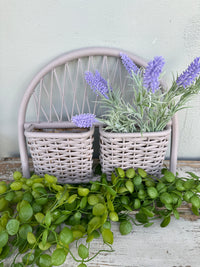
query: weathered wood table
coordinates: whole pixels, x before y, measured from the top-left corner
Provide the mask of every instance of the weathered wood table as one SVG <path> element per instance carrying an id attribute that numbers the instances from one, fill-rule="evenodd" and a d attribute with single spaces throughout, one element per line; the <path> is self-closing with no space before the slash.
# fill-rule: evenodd
<path id="1" fill-rule="evenodd" d="M 114 223 L 111 230 L 114 232 L 114 241 L 113 248 L 115 251 L 111 253 L 103 252 L 96 257 L 95 259 L 88 263 L 87 267 L 101 267 L 105 266 L 116 267 L 200 267 L 200 218 L 191 213 L 188 206 L 183 206 L 180 208 L 181 218 L 178 220 L 172 217 L 171 223 L 165 228 L 159 227 L 160 221 L 156 221 L 154 225 L 148 228 L 145 228 L 141 226 L 135 226 L 131 234 L 123 236 L 119 233 L 118 224 Z M 20 162 L 19 158 L 9 158 L 0 160 L 0 179 L 11 180 L 13 171 L 16 170 L 20 170 Z M 179 161 L 177 170 L 180 176 L 186 175 L 186 171 L 191 171 L 200 176 L 200 161 Z M 91 243 L 91 256 L 96 253 L 99 249 L 107 249 L 101 239 L 97 239 Z M 74 267 L 78 265 L 68 254 L 66 262 L 63 266 Z M 75 243 L 71 250 L 76 254 Z M 7 266 L 11 266 L 11 261 L 7 262 Z"/>

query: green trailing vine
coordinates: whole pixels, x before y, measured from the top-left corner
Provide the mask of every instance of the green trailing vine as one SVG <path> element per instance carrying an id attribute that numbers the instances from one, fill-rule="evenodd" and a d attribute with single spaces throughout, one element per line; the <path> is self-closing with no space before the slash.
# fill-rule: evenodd
<path id="1" fill-rule="evenodd" d="M 109 180 L 105 174 L 99 174 L 99 178 L 95 181 L 88 184 L 59 184 L 56 177 L 46 174 L 43 177 L 33 174 L 30 179 L 23 178 L 20 172 L 16 171 L 13 175 L 13 181 L 9 183 L 1 180 L 0 185 L 0 267 L 6 265 L 6 261 L 12 254 L 16 255 L 13 260 L 12 267 L 29 266 L 35 266 L 46 267 L 62 265 L 67 259 L 68 253 L 77 263 L 78 267 L 83 267 L 101 252 L 113 252 L 112 245 L 114 240 L 114 236 L 111 227 L 113 222 L 119 222 L 119 230 L 122 235 L 128 235 L 132 230 L 134 225 L 142 225 L 147 228 L 152 225 L 157 218 L 161 220 L 160 226 L 165 227 L 170 223 L 171 215 L 178 219 L 180 215 L 178 209 L 181 205 L 183 201 L 191 204 L 191 209 L 194 214 L 199 216 L 200 203 L 200 177 L 188 171 L 188 177 L 181 178 L 173 174 L 167 169 L 163 169 L 161 179 L 147 174 L 144 170 L 139 168 L 136 172 L 132 167 L 125 171 L 117 167 Z M 105 250 L 100 250 L 94 256 L 90 257 L 90 244 L 94 238 L 102 238 L 103 242 L 109 247 Z M 73 254 L 71 250 L 71 244 L 77 241 L 77 247 L 78 257 Z"/>

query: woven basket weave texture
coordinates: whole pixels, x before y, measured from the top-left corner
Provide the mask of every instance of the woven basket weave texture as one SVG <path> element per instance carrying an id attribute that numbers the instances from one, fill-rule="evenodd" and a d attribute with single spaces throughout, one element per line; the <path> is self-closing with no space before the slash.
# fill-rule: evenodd
<path id="1" fill-rule="evenodd" d="M 59 132 L 59 130 L 51 132 L 39 132 L 35 130 L 34 126 L 29 126 L 25 131 L 25 135 L 27 138 L 27 142 L 32 158 L 35 173 L 42 176 L 46 173 L 53 175 L 57 177 L 59 182 L 64 183 L 83 183 L 88 182 L 92 176 L 93 154 L 93 138 L 94 128 L 89 129 L 84 132 Z"/>
<path id="2" fill-rule="evenodd" d="M 159 175 L 161 170 L 163 166 L 163 162 L 165 158 L 169 140 L 171 129 L 169 126 L 166 130 L 160 132 L 146 133 L 145 132 L 142 137 L 140 133 L 113 133 L 105 131 L 102 126 L 100 129 L 100 162 L 102 167 L 102 171 L 110 176 L 112 172 L 116 167 L 120 167 L 126 170 L 131 167 L 136 168 L 142 168 L 150 174 Z"/>

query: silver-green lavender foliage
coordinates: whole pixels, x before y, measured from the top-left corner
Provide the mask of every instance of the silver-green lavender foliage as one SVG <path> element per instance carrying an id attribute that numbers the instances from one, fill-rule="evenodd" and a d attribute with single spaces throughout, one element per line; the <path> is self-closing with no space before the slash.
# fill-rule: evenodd
<path id="1" fill-rule="evenodd" d="M 169 123 L 176 112 L 187 107 L 186 105 L 192 96 L 200 92 L 200 57 L 197 57 L 181 75 L 175 79 L 173 81 L 171 88 L 167 91 L 162 88 L 160 82 L 160 77 L 164 63 L 164 59 L 161 57 L 154 57 L 154 59 L 148 63 L 146 68 L 138 68 L 125 54 L 121 54 L 122 63 L 130 75 L 130 82 L 129 95 L 129 101 L 126 101 L 122 95 L 120 90 L 113 90 L 97 71 L 94 75 L 90 72 L 86 72 L 85 79 L 95 93 L 101 95 L 100 104 L 104 110 L 104 114 L 98 120 L 104 124 L 105 124 L 105 129 L 114 132 L 132 133 L 135 132 L 151 132 L 162 131 L 167 125 Z"/>
<path id="2" fill-rule="evenodd" d="M 189 87 L 185 88 L 177 86 L 176 81 L 174 81 L 172 86 L 167 92 L 160 89 L 154 92 L 146 90 L 142 83 L 142 79 L 141 74 L 134 75 L 133 79 L 132 94 L 132 98 L 129 102 L 125 102 L 119 90 L 117 94 L 112 91 L 109 95 L 109 99 L 101 98 L 100 102 L 102 106 L 106 108 L 106 110 L 100 121 L 105 124 L 105 129 L 114 132 L 122 132 L 126 133 L 139 132 L 143 133 L 146 132 L 151 132 L 162 131 L 167 125 L 169 123 L 176 112 L 187 107 L 186 105 L 192 96 L 198 93 L 200 89 L 200 77 L 195 84 Z"/>

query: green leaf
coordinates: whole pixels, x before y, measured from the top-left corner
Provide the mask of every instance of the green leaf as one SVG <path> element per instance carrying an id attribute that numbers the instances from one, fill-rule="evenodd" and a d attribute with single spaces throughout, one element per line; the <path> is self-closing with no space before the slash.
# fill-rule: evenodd
<path id="1" fill-rule="evenodd" d="M 129 234 L 132 230 L 132 225 L 130 221 L 122 221 L 120 224 L 120 225 L 119 229 L 121 234 L 124 235 L 125 235 Z"/>
<path id="2" fill-rule="evenodd" d="M 150 222 L 146 224 L 144 224 L 144 227 L 148 228 L 149 227 L 153 225 L 154 223 L 155 222 Z"/>
<path id="3" fill-rule="evenodd" d="M 114 222 L 119 221 L 119 218 L 117 212 L 113 211 L 112 210 L 109 214 L 110 220 Z"/>
<path id="4" fill-rule="evenodd" d="M 89 254 L 89 250 L 85 245 L 81 244 L 80 244 L 78 248 L 78 254 L 80 257 L 80 258 L 84 259 L 88 258 Z"/>
<path id="5" fill-rule="evenodd" d="M 39 258 L 39 266 L 42 267 L 51 267 L 52 265 L 52 260 L 50 255 L 46 254 L 42 254 Z"/>
<path id="6" fill-rule="evenodd" d="M 113 202 L 109 199 L 107 202 L 107 206 L 110 211 L 114 211 L 114 207 Z"/>
<path id="7" fill-rule="evenodd" d="M 160 201 L 165 204 L 171 204 L 173 201 L 172 196 L 167 192 L 165 192 L 161 194 L 160 197 Z"/>
<path id="8" fill-rule="evenodd" d="M 126 170 L 126 177 L 130 179 L 132 179 L 135 175 L 135 170 L 132 168 L 130 168 Z"/>
<path id="9" fill-rule="evenodd" d="M 137 170 L 139 175 L 143 178 L 145 178 L 147 176 L 147 172 L 141 168 L 138 168 Z"/>
<path id="10" fill-rule="evenodd" d="M 104 228 L 108 229 L 111 229 L 111 222 L 110 221 L 106 221 L 102 226 L 102 230 Z"/>
<path id="11" fill-rule="evenodd" d="M 48 229 L 46 229 L 43 231 L 42 238 L 42 243 L 44 247 L 47 241 L 48 233 L 49 232 Z"/>
<path id="12" fill-rule="evenodd" d="M 88 188 L 78 187 L 78 195 L 82 197 L 86 197 L 89 193 L 90 192 Z"/>
<path id="13" fill-rule="evenodd" d="M 145 214 L 149 217 L 154 217 L 155 214 L 149 209 L 145 207 L 142 207 L 141 210 L 141 212 Z"/>
<path id="14" fill-rule="evenodd" d="M 47 174 L 45 174 L 44 177 L 45 181 L 50 184 L 52 183 L 56 183 L 57 182 L 57 178 L 54 176 Z"/>
<path id="15" fill-rule="evenodd" d="M 52 265 L 58 266 L 63 264 L 65 262 L 67 254 L 66 250 L 62 248 L 57 248 L 59 249 L 55 249 L 53 252 L 51 257 L 52 261 Z"/>
<path id="16" fill-rule="evenodd" d="M 165 204 L 166 209 L 169 210 L 173 210 L 173 206 L 170 204 Z"/>
<path id="17" fill-rule="evenodd" d="M 158 192 L 156 188 L 151 186 L 147 188 L 147 192 L 150 198 L 153 199 L 157 198 L 158 196 Z"/>
<path id="18" fill-rule="evenodd" d="M 147 215 L 141 212 L 140 212 L 136 214 L 135 217 L 137 221 L 143 224 L 150 222 L 148 220 L 148 219 Z"/>
<path id="19" fill-rule="evenodd" d="M 48 212 L 46 213 L 44 221 L 46 226 L 49 227 L 51 224 L 51 215 L 50 211 L 46 211 Z"/>
<path id="20" fill-rule="evenodd" d="M 70 215 L 64 215 L 64 214 L 60 216 L 54 223 L 55 224 L 60 224 L 66 220 L 69 216 Z"/>
<path id="21" fill-rule="evenodd" d="M 170 215 L 169 217 L 168 215 L 167 218 L 166 216 L 162 222 L 161 222 L 160 226 L 164 228 L 165 227 L 170 223 L 171 219 Z"/>
<path id="22" fill-rule="evenodd" d="M 104 242 L 112 245 L 113 243 L 113 234 L 111 230 L 109 229 L 103 228 L 102 233 L 103 240 Z"/>
<path id="23" fill-rule="evenodd" d="M 94 237 L 94 238 L 98 239 L 100 237 L 100 233 L 96 230 L 94 230 L 92 234 Z M 107 229 L 108 229 L 108 228 L 107 227 Z"/>
<path id="24" fill-rule="evenodd" d="M 184 186 L 186 190 L 192 189 L 195 185 L 195 181 L 192 179 L 185 181 Z"/>
<path id="25" fill-rule="evenodd" d="M 106 210 L 106 207 L 101 203 L 97 203 L 97 204 L 93 206 L 93 210 L 92 211 L 93 215 L 98 216 L 100 216 L 104 214 Z"/>
<path id="26" fill-rule="evenodd" d="M 85 197 L 82 197 L 80 204 L 80 209 L 84 209 L 86 207 L 87 203 L 87 196 L 83 196 Z"/>
<path id="27" fill-rule="evenodd" d="M 200 198 L 196 195 L 195 195 L 191 197 L 190 200 L 193 206 L 197 208 L 198 210 L 200 207 Z"/>
<path id="28" fill-rule="evenodd" d="M 24 255 L 22 259 L 22 263 L 23 262 L 25 266 L 28 265 L 32 264 L 34 260 L 35 257 L 34 256 L 32 253 L 28 253 Z"/>
<path id="29" fill-rule="evenodd" d="M 23 200 L 25 200 L 29 202 L 30 204 L 32 202 L 33 198 L 32 194 L 30 193 L 32 192 L 27 192 L 29 191 L 25 192 L 23 196 Z"/>
<path id="30" fill-rule="evenodd" d="M 133 178 L 133 182 L 135 186 L 139 186 L 142 182 L 142 178 L 138 175 Z"/>
<path id="31" fill-rule="evenodd" d="M 117 174 L 120 178 L 124 178 L 125 177 L 125 173 L 123 169 L 119 167 L 120 168 L 115 168 L 115 170 Z"/>
<path id="32" fill-rule="evenodd" d="M 45 215 L 43 213 L 39 212 L 34 215 L 36 220 L 39 224 L 43 224 L 44 222 Z"/>
<path id="33" fill-rule="evenodd" d="M 40 205 L 44 205 L 48 202 L 48 198 L 44 197 L 39 197 L 41 198 L 37 198 L 35 201 L 36 203 Z"/>
<path id="34" fill-rule="evenodd" d="M 0 260 L 2 260 L 9 256 L 10 254 L 10 246 L 9 245 L 5 245 L 3 248 L 3 249 L 0 255 Z"/>
<path id="35" fill-rule="evenodd" d="M 87 267 L 87 265 L 83 263 L 81 263 L 77 266 L 80 267 Z"/>
<path id="36" fill-rule="evenodd" d="M 77 194 L 74 194 L 70 196 L 67 201 L 69 204 L 73 203 L 76 199 L 77 198 Z"/>
<path id="37" fill-rule="evenodd" d="M 31 220 L 31 218 L 33 214 L 33 210 L 29 202 L 27 202 L 27 203 L 21 206 L 19 212 L 19 217 L 22 222 L 27 222 L 30 218 Z"/>
<path id="38" fill-rule="evenodd" d="M 8 201 L 12 201 L 15 196 L 15 193 L 12 191 L 8 192 L 5 196 L 5 199 Z"/>
<path id="39" fill-rule="evenodd" d="M 17 233 L 19 229 L 20 222 L 19 221 L 15 219 L 10 219 L 12 220 L 9 220 L 6 226 L 6 229 L 9 235 L 13 235 L 17 234 Z"/>
<path id="40" fill-rule="evenodd" d="M 175 175 L 171 172 L 167 170 L 165 170 L 164 173 L 164 179 L 169 183 L 170 183 L 174 182 L 175 178 Z"/>
<path id="41" fill-rule="evenodd" d="M 126 181 L 125 185 L 129 192 L 132 193 L 133 193 L 134 189 L 134 185 L 132 181 L 128 180 L 129 181 Z"/>
<path id="42" fill-rule="evenodd" d="M 117 192 L 109 186 L 106 186 L 107 192 L 111 194 L 112 196 L 116 196 Z"/>
<path id="43" fill-rule="evenodd" d="M 73 233 L 68 227 L 64 227 L 61 231 L 59 235 L 59 240 L 65 245 L 69 245 L 72 241 L 73 243 Z"/>
<path id="44" fill-rule="evenodd" d="M 178 211 L 176 210 L 178 209 L 174 209 L 173 212 L 175 218 L 178 219 L 180 218 L 180 215 Z"/>
<path id="45" fill-rule="evenodd" d="M 192 208 L 191 209 L 193 213 L 197 216 L 199 216 L 199 209 L 192 205 Z"/>
<path id="46" fill-rule="evenodd" d="M 6 231 L 2 231 L 1 233 L 0 231 L 0 248 L 2 248 L 6 245 L 8 241 L 8 237 L 9 237 L 7 232 Z"/>
<path id="47" fill-rule="evenodd" d="M 35 235 L 31 232 L 28 232 L 27 235 L 27 240 L 30 245 L 31 243 L 31 245 L 36 243 L 36 239 Z"/>
<path id="48" fill-rule="evenodd" d="M 49 249 L 51 247 L 51 243 L 47 242 L 44 244 L 41 242 L 38 244 L 39 249 L 44 251 Z"/>
<path id="49" fill-rule="evenodd" d="M 98 203 L 99 203 L 99 199 L 98 198 L 96 195 L 92 194 L 93 195 L 89 195 L 88 200 L 89 205 L 93 205 L 92 206 Z"/>
<path id="50" fill-rule="evenodd" d="M 100 227 L 102 223 L 101 222 L 101 218 L 97 216 L 94 217 L 90 220 L 88 224 L 88 228 L 87 230 L 88 234 L 91 234 L 92 232 Z"/>
<path id="51" fill-rule="evenodd" d="M 28 224 L 24 224 L 20 226 L 19 230 L 19 234 L 20 238 L 25 239 L 27 239 L 27 236 L 28 232 L 32 232 L 32 228 L 31 225 Z"/>

